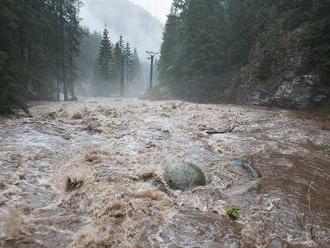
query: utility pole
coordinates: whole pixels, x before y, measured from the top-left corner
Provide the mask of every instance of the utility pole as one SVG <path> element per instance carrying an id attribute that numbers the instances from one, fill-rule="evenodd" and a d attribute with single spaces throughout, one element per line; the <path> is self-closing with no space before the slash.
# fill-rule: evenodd
<path id="1" fill-rule="evenodd" d="M 151 56 L 147 59 L 150 59 L 151 62 L 150 67 L 150 77 L 149 86 L 149 90 L 151 90 L 153 86 L 153 74 L 154 60 L 155 56 L 159 54 L 159 52 L 156 53 L 151 51 L 149 51 L 145 52 Z"/>
<path id="2" fill-rule="evenodd" d="M 58 78 L 56 81 L 56 100 L 59 101 L 60 101 L 60 82 Z"/>

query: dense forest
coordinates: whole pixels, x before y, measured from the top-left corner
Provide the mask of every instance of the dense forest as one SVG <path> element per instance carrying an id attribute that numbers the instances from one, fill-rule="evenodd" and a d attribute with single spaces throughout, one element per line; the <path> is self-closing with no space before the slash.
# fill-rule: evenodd
<path id="1" fill-rule="evenodd" d="M 132 49 L 130 43 L 124 41 L 122 36 L 120 36 L 119 41 L 114 44 L 111 41 L 108 30 L 104 29 L 98 56 L 94 67 L 93 84 L 96 84 L 94 88 L 95 90 L 94 95 L 99 96 L 110 96 L 119 91 L 120 96 L 124 95 L 125 88 L 132 83 L 133 79 L 142 80 L 140 61 L 136 48 Z"/>
<path id="2" fill-rule="evenodd" d="M 169 87 L 176 97 L 203 101 L 207 100 L 218 101 L 224 100 L 239 101 L 245 98 L 249 94 L 255 94 L 258 88 L 258 99 L 285 106 L 307 106 L 315 97 L 315 102 L 321 102 L 329 92 L 330 56 L 330 1 L 326 0 L 305 1 L 307 0 L 285 1 L 263 0 L 228 0 L 224 1 L 206 0 L 174 0 L 172 8 L 167 20 L 161 51 L 160 72 L 161 82 Z M 293 89 L 291 82 L 317 84 L 316 89 Z M 297 99 L 300 94 L 306 95 L 305 100 Z M 269 96 L 262 99 L 260 91 Z"/>
<path id="3" fill-rule="evenodd" d="M 122 36 L 120 36 L 117 42 L 113 43 L 108 28 L 104 29 L 102 35 L 96 31 L 92 32 L 87 28 L 83 28 L 84 34 L 82 38 L 80 47 L 81 51 L 77 61 L 77 67 L 78 75 L 76 88 L 80 96 L 98 97 L 101 96 L 103 97 L 116 96 L 123 94 L 127 95 L 130 91 L 132 87 L 139 87 L 139 83 L 144 82 L 142 63 L 141 63 L 137 49 L 132 47 L 131 43 L 127 41 L 125 42 Z"/>
<path id="4" fill-rule="evenodd" d="M 307 1 L 303 0 L 290 1 L 258 0 L 228 0 L 224 1 L 210 0 L 174 0 L 164 31 L 160 61 L 156 63 L 161 85 L 166 87 L 173 97 L 196 101 L 248 103 L 257 103 L 290 107 L 303 107 L 314 106 L 326 101 L 330 92 L 330 14 L 330 1 L 326 0 Z M 0 112 L 9 112 L 17 108 L 27 110 L 25 104 L 26 100 L 75 100 L 75 89 L 83 95 L 94 96 L 104 96 L 123 95 L 123 91 L 133 82 L 147 81 L 141 70 L 145 70 L 146 65 L 141 63 L 136 49 L 121 37 L 114 43 L 108 30 L 104 30 L 103 34 L 93 33 L 80 25 L 79 11 L 83 3 L 79 0 L 62 0 L 14 1 L 5 0 L 0 2 Z"/>
<path id="5" fill-rule="evenodd" d="M 3 0 L 0 5 L 0 112 L 8 112 L 15 108 L 27 109 L 24 105 L 25 99 L 43 99 L 54 100 L 60 98 L 60 92 L 63 92 L 64 100 L 68 100 L 75 97 L 73 84 L 76 76 L 75 69 L 76 59 L 79 55 L 80 40 L 82 33 L 79 23 L 78 13 L 81 5 L 81 0 L 41 0 L 29 1 L 21 0 L 15 1 Z"/>
<path id="6" fill-rule="evenodd" d="M 0 113 L 9 113 L 17 109 L 28 110 L 25 104 L 27 100 L 76 100 L 75 90 L 79 90 L 79 94 L 90 96 L 109 96 L 119 93 L 123 95 L 125 90 L 134 80 L 143 81 L 141 67 L 137 50 L 131 47 L 130 43 L 124 41 L 122 36 L 117 43 L 112 44 L 108 30 L 104 29 L 103 36 L 97 32 L 90 32 L 89 29 L 80 25 L 79 11 L 82 6 L 83 2 L 79 0 L 33 1 L 14 1 L 5 0 L 0 3 L 0 38 Z"/>

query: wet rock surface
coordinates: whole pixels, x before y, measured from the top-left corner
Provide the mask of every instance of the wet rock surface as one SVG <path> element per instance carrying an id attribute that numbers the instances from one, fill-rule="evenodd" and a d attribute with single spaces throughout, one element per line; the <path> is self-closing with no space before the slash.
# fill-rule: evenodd
<path id="1" fill-rule="evenodd" d="M 241 161 L 235 161 L 229 166 L 230 171 L 243 175 L 246 175 L 247 177 L 254 178 L 260 178 L 261 176 L 260 172 L 255 168 L 254 167 L 252 164 Z"/>
<path id="2" fill-rule="evenodd" d="M 269 74 L 264 79 L 256 79 L 254 75 L 249 72 L 251 65 L 247 66 L 242 74 L 244 83 L 239 89 L 235 89 L 234 94 L 236 94 L 234 102 L 248 104 L 268 106 L 278 106 L 286 108 L 302 108 L 318 106 L 327 99 L 329 99 L 330 93 L 330 89 L 327 78 L 315 71 L 311 71 L 310 64 L 310 53 L 309 48 L 303 48 L 281 47 L 281 52 L 276 48 L 274 47 L 271 53 L 279 55 L 280 52 L 283 56 L 279 61 L 281 62 L 272 65 L 274 66 Z M 256 49 L 254 52 L 257 59 L 254 61 L 261 61 L 266 51 L 262 49 Z"/>
<path id="3" fill-rule="evenodd" d="M 330 176 L 329 167 L 330 155 L 326 148 L 330 143 L 329 124 L 291 111 L 252 107 L 241 107 L 229 105 L 202 105 L 175 101 L 159 102 L 119 99 L 84 99 L 79 102 L 61 103 L 35 103 L 31 109 L 32 116 L 16 119 L 0 119 L 0 247 L 55 247 L 208 247 L 330 247 Z M 167 165 L 174 161 L 185 161 L 199 166 L 208 179 L 208 184 L 185 191 L 172 190 L 166 183 L 163 172 Z M 241 217 L 235 222 L 226 216 L 226 210 L 232 206 L 240 209 Z M 79 118 L 72 118 L 76 113 L 80 113 Z"/>
<path id="4" fill-rule="evenodd" d="M 181 190 L 183 191 L 192 189 L 195 187 L 201 186 L 205 186 L 206 182 L 206 179 L 204 174 L 201 169 L 197 166 L 193 164 L 189 163 L 176 162 L 171 164 L 167 165 L 164 171 L 164 176 L 165 180 L 170 187 L 175 190 Z"/>

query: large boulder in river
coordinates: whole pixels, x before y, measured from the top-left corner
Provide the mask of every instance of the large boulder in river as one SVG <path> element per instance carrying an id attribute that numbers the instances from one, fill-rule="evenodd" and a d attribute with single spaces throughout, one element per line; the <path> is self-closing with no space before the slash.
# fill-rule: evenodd
<path id="1" fill-rule="evenodd" d="M 187 163 L 176 162 L 176 163 L 169 164 L 165 169 L 164 172 L 164 176 L 165 180 L 170 187 L 171 188 L 177 190 L 181 190 L 183 191 L 191 189 L 198 186 L 204 186 L 206 183 L 206 179 L 205 175 L 199 167 L 193 164 Z"/>

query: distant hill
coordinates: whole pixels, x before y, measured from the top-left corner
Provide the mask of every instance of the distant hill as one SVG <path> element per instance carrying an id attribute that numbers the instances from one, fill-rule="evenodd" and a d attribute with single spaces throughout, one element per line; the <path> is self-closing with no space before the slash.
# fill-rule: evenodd
<path id="1" fill-rule="evenodd" d="M 160 48 L 163 30 L 163 25 L 159 20 L 152 16 L 145 10 L 141 7 L 136 5 L 128 0 L 84 0 L 84 6 L 81 11 L 82 24 L 87 26 L 92 30 L 101 31 L 106 23 L 112 35 L 111 39 L 113 42 L 117 41 L 119 35 L 122 34 L 125 40 L 132 42 L 138 49 L 142 59 L 144 59 L 145 50 L 153 50 L 158 51 Z"/>

